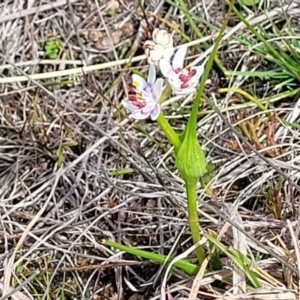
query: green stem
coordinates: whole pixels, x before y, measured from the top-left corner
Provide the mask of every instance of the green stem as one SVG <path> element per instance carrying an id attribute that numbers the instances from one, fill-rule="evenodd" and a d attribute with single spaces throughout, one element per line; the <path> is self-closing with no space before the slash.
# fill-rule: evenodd
<path id="1" fill-rule="evenodd" d="M 178 136 L 162 113 L 160 113 L 160 114 L 156 121 L 157 121 L 158 124 L 174 147 L 175 151 L 175 154 L 177 154 L 181 146 L 181 142 Z"/>
<path id="2" fill-rule="evenodd" d="M 193 242 L 195 244 L 200 241 L 199 219 L 198 216 L 197 209 L 196 188 L 197 182 L 186 181 L 187 202 L 188 204 L 188 219 Z M 198 246 L 195 250 L 199 265 L 201 266 L 205 258 L 205 254 L 204 250 L 202 246 Z"/>

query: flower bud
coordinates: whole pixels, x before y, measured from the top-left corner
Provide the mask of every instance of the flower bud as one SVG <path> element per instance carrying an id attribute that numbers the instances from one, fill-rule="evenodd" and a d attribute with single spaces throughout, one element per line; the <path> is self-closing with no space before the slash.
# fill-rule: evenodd
<path id="1" fill-rule="evenodd" d="M 149 64 L 154 64 L 161 60 L 163 58 L 165 50 L 164 49 L 162 45 L 155 44 L 154 42 L 150 41 L 146 41 L 144 44 L 144 50 L 146 55 L 148 59 Z"/>
<path id="2" fill-rule="evenodd" d="M 206 172 L 206 163 L 205 156 L 197 139 L 196 135 L 187 133 L 177 155 L 176 160 L 176 166 L 180 172 L 183 178 L 186 182 L 193 183 L 197 182 L 202 175 Z"/>
<path id="3" fill-rule="evenodd" d="M 164 47 L 165 48 L 173 47 L 173 39 L 171 35 L 165 30 L 161 30 L 157 28 L 153 31 L 152 37 L 155 43 L 160 45 Z"/>

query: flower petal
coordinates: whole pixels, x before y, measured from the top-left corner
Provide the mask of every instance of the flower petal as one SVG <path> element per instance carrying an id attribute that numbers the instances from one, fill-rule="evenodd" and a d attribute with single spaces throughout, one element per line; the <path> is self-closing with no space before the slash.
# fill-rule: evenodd
<path id="1" fill-rule="evenodd" d="M 148 59 L 148 61 L 151 57 L 150 64 L 156 63 L 155 62 L 160 60 L 163 56 L 164 54 L 164 50 L 163 46 L 153 43 L 155 42 L 150 41 L 146 41 L 144 44 L 143 49 L 144 47 L 144 51 Z"/>
<path id="2" fill-rule="evenodd" d="M 158 117 L 160 113 L 161 109 L 160 110 L 160 105 L 158 104 L 156 104 L 150 115 L 152 120 L 155 121 Z"/>
<path id="3" fill-rule="evenodd" d="M 188 95 L 194 93 L 196 90 L 196 88 L 192 87 L 188 87 L 183 89 L 182 88 L 178 90 L 177 90 L 175 94 L 178 95 Z"/>
<path id="4" fill-rule="evenodd" d="M 135 90 L 140 91 L 144 89 L 147 85 L 147 83 L 145 79 L 139 75 L 135 74 L 133 74 L 132 77 L 132 85 L 137 89 Z"/>
<path id="5" fill-rule="evenodd" d="M 199 80 L 202 75 L 204 72 L 204 67 L 202 64 L 201 66 L 197 66 L 193 67 L 192 68 L 196 70 L 196 74 L 192 77 L 194 80 Z"/>
<path id="6" fill-rule="evenodd" d="M 180 89 L 180 82 L 178 81 L 172 80 L 168 80 L 168 84 L 169 83 L 174 94 L 178 94 L 177 93 Z"/>
<path id="7" fill-rule="evenodd" d="M 166 78 L 168 78 L 172 76 L 174 72 L 172 67 L 169 61 L 170 60 L 165 59 L 161 59 L 159 63 L 159 66 L 162 73 Z"/>
<path id="8" fill-rule="evenodd" d="M 148 101 L 145 107 L 143 107 L 140 111 L 142 115 L 146 116 L 145 118 L 149 117 L 151 114 L 153 110 L 155 110 L 157 103 L 153 101 Z"/>
<path id="9" fill-rule="evenodd" d="M 153 41 L 147 40 L 146 42 L 145 40 L 143 47 L 144 49 L 148 48 L 151 49 L 156 45 Z"/>
<path id="10" fill-rule="evenodd" d="M 167 30 L 161 29 L 155 29 L 153 32 L 152 37 L 155 43 L 156 43 L 163 46 L 165 48 L 172 47 L 173 45 L 173 39 L 171 34 L 169 34 Z"/>
<path id="11" fill-rule="evenodd" d="M 136 111 L 140 109 L 131 103 L 133 102 L 129 100 L 123 100 L 122 103 L 123 107 L 127 109 L 132 112 L 132 111 Z"/>
<path id="12" fill-rule="evenodd" d="M 162 92 L 163 80 L 164 79 L 161 78 L 157 79 L 157 80 L 153 86 L 153 90 L 152 91 L 153 95 L 153 99 L 156 101 L 158 101 L 160 99 Z"/>
<path id="13" fill-rule="evenodd" d="M 190 88 L 180 89 L 179 92 L 178 90 L 176 94 L 179 95 L 188 95 L 193 93 L 197 90 L 193 87 L 188 87 Z"/>
<path id="14" fill-rule="evenodd" d="M 169 61 L 170 61 L 171 58 L 174 53 L 174 47 L 168 47 L 170 48 L 166 48 L 164 52 L 163 58 Z"/>
<path id="15" fill-rule="evenodd" d="M 145 103 L 151 102 L 149 103 L 154 102 L 153 95 L 153 91 L 152 93 L 153 88 L 152 88 L 148 90 L 145 90 L 141 91 L 141 99 L 145 101 L 147 102 Z"/>
<path id="16" fill-rule="evenodd" d="M 142 113 L 148 114 L 146 113 L 150 114 L 150 113 L 154 108 L 156 104 L 156 102 L 152 100 L 148 100 L 146 103 L 146 104 L 141 110 L 144 112 Z"/>
<path id="17" fill-rule="evenodd" d="M 157 37 L 157 36 L 160 30 L 159 28 L 155 28 L 152 34 L 152 38 L 155 42 Z"/>
<path id="18" fill-rule="evenodd" d="M 157 65 L 157 61 L 153 61 L 150 56 L 149 58 L 148 56 L 147 61 L 147 63 L 150 65 Z"/>
<path id="19" fill-rule="evenodd" d="M 178 95 L 186 95 L 194 92 L 195 90 L 195 86 L 198 84 L 194 84 L 194 86 L 189 86 L 185 88 L 181 88 L 181 82 L 176 80 L 168 80 L 169 83 L 173 92 L 173 94 Z"/>
<path id="20" fill-rule="evenodd" d="M 202 66 L 196 66 L 198 67 L 193 67 L 193 70 L 197 70 L 196 71 L 195 75 L 191 77 L 188 83 L 189 83 L 190 87 L 197 87 L 198 83 L 199 85 L 199 80 L 202 75 L 204 71 L 204 67 Z"/>
<path id="21" fill-rule="evenodd" d="M 164 35 L 164 38 L 163 43 L 161 43 L 164 47 L 166 49 L 170 47 L 173 47 L 173 38 L 171 34 L 166 31 Z"/>
<path id="22" fill-rule="evenodd" d="M 137 111 L 139 112 L 135 112 L 129 115 L 129 117 L 137 120 L 142 120 L 148 118 L 150 116 L 150 112 L 149 114 L 143 114 L 142 111 Z"/>
<path id="23" fill-rule="evenodd" d="M 149 57 L 150 56 L 150 52 L 151 50 L 147 48 L 145 48 L 144 51 L 146 56 Z"/>
<path id="24" fill-rule="evenodd" d="M 150 65 L 148 75 L 148 81 L 147 79 L 148 84 L 152 87 L 154 85 L 156 77 L 156 70 L 154 66 L 155 65 Z"/>
<path id="25" fill-rule="evenodd" d="M 157 61 L 161 59 L 163 57 L 164 53 L 165 50 L 164 50 L 163 46 L 156 44 L 155 44 L 154 49 L 149 52 L 149 56 L 153 59 L 151 60 Z"/>
<path id="26" fill-rule="evenodd" d="M 182 69 L 184 65 L 184 59 L 186 55 L 187 51 L 187 46 L 181 46 L 177 51 L 174 57 L 173 61 L 173 65 L 172 65 L 174 70 L 178 69 Z"/>
<path id="27" fill-rule="evenodd" d="M 122 105 L 128 110 L 130 111 L 129 117 L 138 120 L 142 120 L 147 118 L 151 115 L 153 111 L 156 113 L 157 113 L 157 105 L 159 106 L 157 103 L 150 98 L 146 99 L 143 98 L 141 102 L 142 102 L 147 105 L 140 107 L 139 107 L 133 104 L 132 101 L 128 100 L 127 99 L 122 101 Z"/>

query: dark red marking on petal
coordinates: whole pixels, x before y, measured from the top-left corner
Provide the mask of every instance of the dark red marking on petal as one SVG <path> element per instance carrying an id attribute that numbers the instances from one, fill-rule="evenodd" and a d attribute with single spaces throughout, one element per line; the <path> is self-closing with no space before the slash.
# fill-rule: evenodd
<path id="1" fill-rule="evenodd" d="M 180 87 L 183 89 L 186 88 L 190 87 L 188 86 L 190 85 L 186 82 L 183 82 Z"/>
<path id="2" fill-rule="evenodd" d="M 195 69 L 191 69 L 189 72 L 189 76 L 193 77 L 196 73 L 197 73 Z"/>
<path id="3" fill-rule="evenodd" d="M 154 49 L 154 45 L 150 44 L 152 45 L 146 44 L 144 47 L 144 49 L 149 49 L 150 51 Z"/>
<path id="4" fill-rule="evenodd" d="M 146 106 L 146 102 L 144 101 L 138 101 L 137 105 L 133 104 L 136 106 L 141 109 Z"/>
<path id="5" fill-rule="evenodd" d="M 179 73 L 183 70 L 181 68 L 177 68 L 173 71 L 177 74 Z"/>
<path id="6" fill-rule="evenodd" d="M 138 100 L 137 99 L 137 98 L 135 94 L 130 94 L 128 97 L 129 100 L 133 102 Z"/>
<path id="7" fill-rule="evenodd" d="M 131 84 L 129 84 L 129 92 L 135 92 L 136 87 Z"/>
<path id="8" fill-rule="evenodd" d="M 183 82 L 188 82 L 189 81 L 191 77 L 187 75 L 184 74 L 180 74 L 179 79 L 180 80 Z"/>
<path id="9" fill-rule="evenodd" d="M 129 100 L 131 100 L 132 104 L 140 109 L 141 109 L 146 106 L 146 101 L 142 100 L 137 99 L 139 98 L 133 97 L 129 97 Z"/>

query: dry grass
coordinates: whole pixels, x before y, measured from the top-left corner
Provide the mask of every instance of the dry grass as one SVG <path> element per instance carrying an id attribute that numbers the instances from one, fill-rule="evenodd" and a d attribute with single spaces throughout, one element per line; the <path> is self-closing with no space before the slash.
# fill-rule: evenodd
<path id="1" fill-rule="evenodd" d="M 43 1 L 4 0 L 0 5 L 0 207 L 0 288 L 3 292 L 1 299 L 161 299 L 161 290 L 167 290 L 165 278 L 166 267 L 118 252 L 100 244 L 103 238 L 163 254 L 177 256 L 183 253 L 193 260 L 186 218 L 186 203 L 183 183 L 173 166 L 172 150 L 154 123 L 148 122 L 139 123 L 144 132 L 120 113 L 120 102 L 126 95 L 129 78 L 128 55 L 139 43 L 143 27 L 139 26 L 142 19 L 136 1 L 69 0 Z M 202 231 L 214 230 L 225 245 L 233 247 L 250 256 L 264 279 L 263 289 L 250 291 L 246 286 L 246 279 L 227 257 L 223 258 L 224 270 L 193 278 L 181 273 L 173 273 L 167 281 L 169 292 L 176 299 L 296 299 L 299 295 L 298 203 L 299 197 L 299 146 L 299 131 L 279 123 L 273 124 L 272 119 L 236 94 L 220 94 L 216 92 L 219 87 L 257 87 L 258 94 L 272 95 L 275 91 L 265 82 L 250 82 L 239 76 L 229 83 L 215 69 L 205 92 L 209 102 L 218 104 L 219 112 L 204 105 L 199 123 L 199 137 L 207 152 L 208 161 L 215 165 L 215 173 L 210 182 L 214 197 L 208 196 L 199 186 L 199 209 Z M 244 48 L 232 38 L 235 33 L 249 34 L 237 20 L 232 20 L 233 24 L 224 37 L 219 54 L 221 60 L 228 69 L 233 69 L 239 61 L 245 70 L 258 68 L 261 63 L 250 53 L 245 54 Z M 265 1 L 263 10 L 252 11 L 251 24 L 262 23 L 267 28 L 272 20 L 278 24 L 285 21 L 282 8 L 292 20 L 296 31 L 300 12 L 298 3 L 270 3 Z M 226 7 L 219 1 L 210 1 L 187 1 L 187 5 L 197 14 L 214 25 L 221 25 Z M 188 29 L 184 15 L 165 1 L 158 5 L 152 1 L 147 10 L 185 30 L 192 40 L 197 40 Z M 173 98 L 166 104 L 164 111 L 176 129 L 181 130 L 186 120 L 192 99 Z M 298 98 L 276 106 L 276 112 L 294 122 L 299 119 Z M 49 60 L 44 48 L 47 41 L 58 41 L 59 51 L 57 58 Z M 148 69 L 139 48 L 129 65 L 143 71 Z M 199 26 L 212 43 L 216 33 L 199 22 Z M 196 61 L 203 61 L 211 49 L 200 54 L 194 51 Z M 275 199 L 282 207 L 271 214 Z M 156 18 L 149 19 L 152 24 L 163 26 Z M 80 71 L 79 67 L 87 67 L 85 77 Z M 97 65 L 96 71 L 91 72 L 90 65 Z M 129 173 L 116 175 L 116 171 L 125 171 Z"/>

